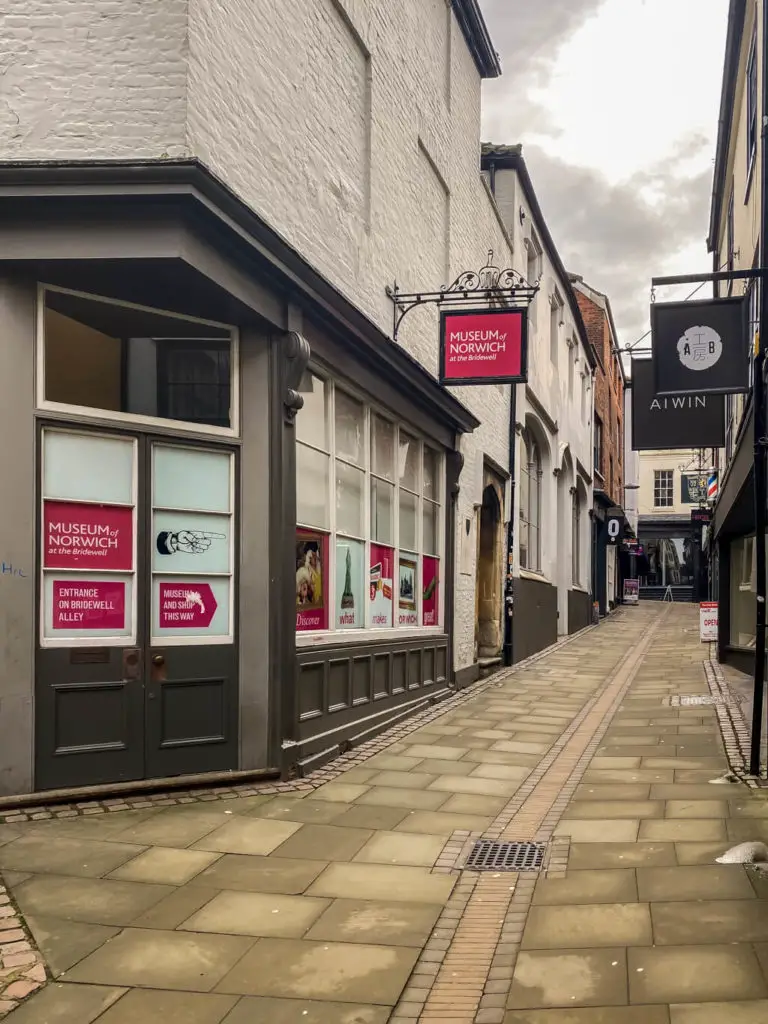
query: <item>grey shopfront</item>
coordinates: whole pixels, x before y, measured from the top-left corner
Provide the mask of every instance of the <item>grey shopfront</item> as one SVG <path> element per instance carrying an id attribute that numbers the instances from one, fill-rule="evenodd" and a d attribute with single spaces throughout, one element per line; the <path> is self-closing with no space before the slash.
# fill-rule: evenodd
<path id="1" fill-rule="evenodd" d="M 0 461 L 5 499 L 0 555 L 0 795 L 227 773 L 298 773 L 446 692 L 451 678 L 453 509 L 461 466 L 456 438 L 477 424 L 470 414 L 249 210 L 193 160 L 162 165 L 0 166 L 0 427 Z M 321 412 L 328 436 L 319 438 L 312 395 L 321 384 L 328 399 Z"/>

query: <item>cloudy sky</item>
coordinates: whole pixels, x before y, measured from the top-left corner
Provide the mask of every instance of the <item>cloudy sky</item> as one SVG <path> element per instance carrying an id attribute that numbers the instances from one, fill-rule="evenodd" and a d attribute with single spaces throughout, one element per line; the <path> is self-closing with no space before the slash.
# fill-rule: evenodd
<path id="1" fill-rule="evenodd" d="M 706 242 L 728 6 L 728 0 L 537 0 L 533 4 L 512 0 L 480 0 L 493 40 L 503 62 L 503 78 L 485 85 L 483 140 L 498 143 L 520 143 L 549 227 L 567 267 L 610 297 L 621 345 L 635 341 L 647 330 L 650 277 L 656 275 L 712 270 Z M 659 290 L 656 298 L 674 298 L 680 291 Z"/>

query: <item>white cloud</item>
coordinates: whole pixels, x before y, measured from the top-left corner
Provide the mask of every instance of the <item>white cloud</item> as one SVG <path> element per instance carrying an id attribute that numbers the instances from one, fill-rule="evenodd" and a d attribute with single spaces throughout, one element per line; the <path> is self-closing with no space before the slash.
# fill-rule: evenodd
<path id="1" fill-rule="evenodd" d="M 623 341 L 634 341 L 646 326 L 651 276 L 710 270 L 705 243 L 725 40 L 728 0 L 542 0 L 517 18 L 520 6 L 508 0 L 484 0 L 483 6 L 505 73 L 500 80 L 486 84 L 484 95 L 484 139 L 499 143 L 521 142 L 551 231 L 569 267 L 610 296 Z"/>

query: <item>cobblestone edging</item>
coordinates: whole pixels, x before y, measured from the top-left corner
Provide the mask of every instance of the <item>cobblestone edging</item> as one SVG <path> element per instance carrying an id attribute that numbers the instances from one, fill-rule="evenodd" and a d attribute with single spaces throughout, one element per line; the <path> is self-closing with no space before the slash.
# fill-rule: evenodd
<path id="1" fill-rule="evenodd" d="M 19 912 L 15 906 L 9 893 L 0 881 L 0 1020 L 45 984 L 48 979 L 44 958 L 37 950 Z"/>
<path id="2" fill-rule="evenodd" d="M 711 653 L 709 659 L 703 663 L 707 682 L 712 697 L 729 765 L 733 774 L 742 782 L 752 789 L 765 788 L 768 784 L 768 780 L 749 775 L 750 745 L 751 737 L 750 728 L 743 715 L 740 703 L 733 694 L 724 676 L 715 654 Z"/>
<path id="3" fill-rule="evenodd" d="M 391 1024 L 453 1021 L 457 1024 L 501 1024 L 525 925 L 539 872 L 498 872 L 482 874 L 460 870 L 472 842 L 481 835 L 456 832 L 442 853 L 445 860 L 461 847 L 461 854 L 452 869 L 460 871 L 455 891 L 460 894 L 468 927 L 453 927 L 454 909 L 446 906 L 391 1017 Z M 655 633 L 667 614 L 666 609 L 625 653 L 595 694 L 587 701 L 538 766 L 481 838 L 549 842 L 554 830 L 628 690 Z M 548 848 L 547 868 L 555 878 L 565 875 L 570 839 L 560 836 Z M 454 928 L 447 945 L 435 946 L 432 940 L 439 934 L 443 942 L 445 931 Z M 447 871 L 453 870 L 440 859 L 435 869 Z"/>
<path id="4" fill-rule="evenodd" d="M 25 807 L 0 810 L 0 824 L 7 824 L 95 815 L 124 810 L 238 799 L 260 795 L 275 795 L 311 791 L 338 778 L 350 769 L 362 766 L 364 762 L 425 725 L 462 706 L 490 688 L 498 686 L 509 678 L 598 627 L 593 625 L 563 639 L 526 659 L 487 678 L 479 681 L 411 716 L 376 737 L 341 755 L 328 765 L 318 769 L 306 777 L 286 782 L 245 783 L 241 785 L 221 786 L 174 791 L 174 796 L 163 793 Z M 612 620 L 623 613 L 615 612 Z"/>

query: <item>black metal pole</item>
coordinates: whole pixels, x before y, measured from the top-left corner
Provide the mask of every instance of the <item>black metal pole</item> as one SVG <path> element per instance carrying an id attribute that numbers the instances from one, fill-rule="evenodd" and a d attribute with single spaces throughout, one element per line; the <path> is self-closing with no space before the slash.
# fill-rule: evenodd
<path id="1" fill-rule="evenodd" d="M 516 404 L 517 386 L 513 384 L 510 389 L 510 409 L 508 435 L 509 451 L 508 458 L 510 477 L 510 503 L 507 536 L 507 561 L 505 579 L 504 610 L 504 665 L 508 667 L 512 666 L 514 657 L 513 638 L 514 594 L 513 563 L 514 541 L 514 515 L 516 495 Z"/>
<path id="2" fill-rule="evenodd" d="M 753 708 L 750 760 L 750 773 L 755 776 L 760 775 L 761 757 L 761 738 L 765 674 L 766 580 L 766 469 L 764 443 L 765 431 L 765 389 L 763 375 L 765 356 L 765 340 L 768 335 L 768 281 L 766 277 L 768 254 L 768 204 L 766 200 L 766 185 L 768 181 L 768 47 L 768 2 L 763 1 L 762 8 L 762 41 L 761 168 L 760 192 L 761 216 L 759 264 L 760 311 L 758 336 L 753 365 L 754 457 L 753 474 L 755 509 L 756 627 Z"/>

